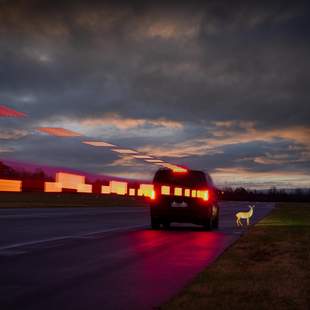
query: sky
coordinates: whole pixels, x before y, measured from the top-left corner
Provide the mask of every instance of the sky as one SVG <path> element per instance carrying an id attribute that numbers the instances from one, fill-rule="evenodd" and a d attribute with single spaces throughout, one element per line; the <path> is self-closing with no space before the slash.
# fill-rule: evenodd
<path id="1" fill-rule="evenodd" d="M 78 132 L 90 139 L 104 141 L 150 154 L 165 161 L 209 172 L 218 186 L 242 186 L 250 188 L 289 187 L 310 187 L 310 61 L 310 7 L 307 1 L 73 1 L 50 1 L 42 0 L 6 1 L 0 0 L 0 104 L 28 114 L 23 118 L 0 118 L 0 158 L 79 169 L 87 172 L 133 178 L 151 179 L 158 166 L 147 164 L 128 155 L 122 156 L 106 148 L 97 148 L 81 143 L 86 137 L 58 138 L 36 131 L 37 127 L 61 127 Z"/>

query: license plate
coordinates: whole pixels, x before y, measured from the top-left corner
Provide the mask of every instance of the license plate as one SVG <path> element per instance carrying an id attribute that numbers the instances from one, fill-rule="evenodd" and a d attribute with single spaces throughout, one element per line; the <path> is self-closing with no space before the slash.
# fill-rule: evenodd
<path id="1" fill-rule="evenodd" d="M 171 207 L 177 208 L 181 208 L 188 207 L 188 204 L 185 202 L 184 201 L 180 203 L 178 203 L 174 201 L 171 205 Z"/>

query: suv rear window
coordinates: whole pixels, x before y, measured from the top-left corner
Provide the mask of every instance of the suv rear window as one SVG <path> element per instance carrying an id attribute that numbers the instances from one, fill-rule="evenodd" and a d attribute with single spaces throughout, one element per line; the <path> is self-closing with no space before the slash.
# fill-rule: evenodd
<path id="1" fill-rule="evenodd" d="M 153 183 L 158 184 L 177 186 L 185 186 L 191 188 L 197 187 L 208 186 L 208 181 L 207 183 L 206 175 L 201 171 L 195 171 L 191 170 L 185 173 L 176 173 L 170 170 L 158 170 L 154 177 Z"/>

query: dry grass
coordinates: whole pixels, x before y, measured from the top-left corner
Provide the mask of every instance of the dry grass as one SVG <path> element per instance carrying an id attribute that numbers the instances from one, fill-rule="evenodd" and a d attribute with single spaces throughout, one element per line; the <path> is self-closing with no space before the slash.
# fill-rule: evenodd
<path id="1" fill-rule="evenodd" d="M 271 214 L 254 227 L 231 247 L 209 268 L 203 272 L 182 292 L 168 303 L 162 306 L 161 309 L 310 309 L 310 204 L 280 204 L 273 210 Z"/>

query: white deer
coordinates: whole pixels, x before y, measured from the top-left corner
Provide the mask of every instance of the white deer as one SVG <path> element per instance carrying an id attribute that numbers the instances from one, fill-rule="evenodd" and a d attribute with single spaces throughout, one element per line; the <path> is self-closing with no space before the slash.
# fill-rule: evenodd
<path id="1" fill-rule="evenodd" d="M 242 219 L 246 219 L 247 221 L 247 226 L 249 226 L 250 222 L 250 218 L 251 218 L 253 214 L 253 210 L 255 206 L 256 205 L 249 205 L 250 210 L 246 212 L 240 212 L 236 213 L 236 223 L 238 227 L 241 226 L 243 226 L 241 220 Z"/>

